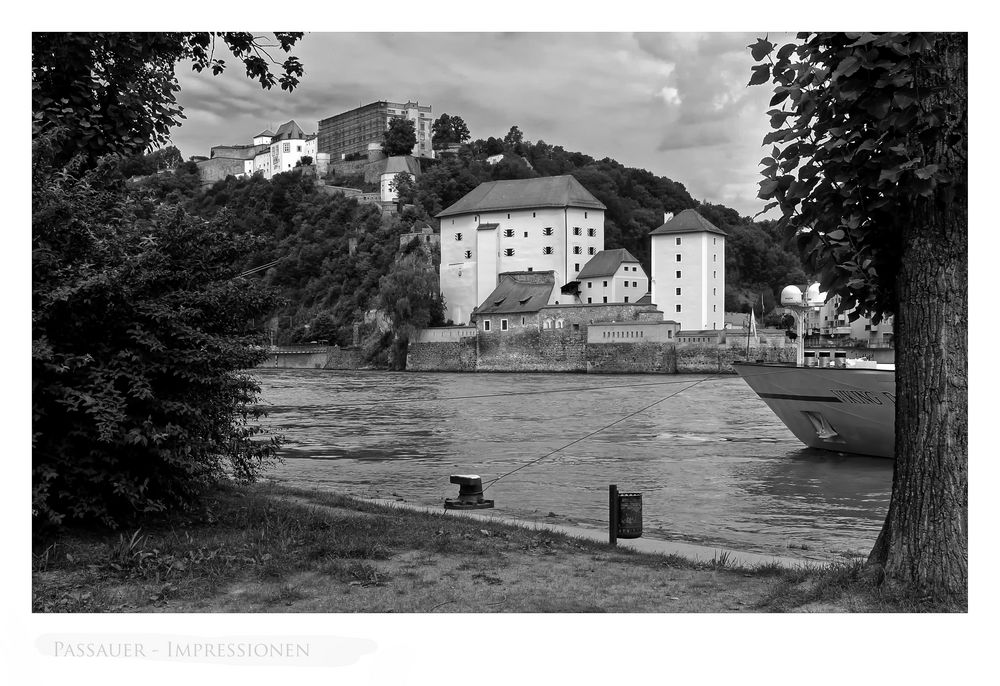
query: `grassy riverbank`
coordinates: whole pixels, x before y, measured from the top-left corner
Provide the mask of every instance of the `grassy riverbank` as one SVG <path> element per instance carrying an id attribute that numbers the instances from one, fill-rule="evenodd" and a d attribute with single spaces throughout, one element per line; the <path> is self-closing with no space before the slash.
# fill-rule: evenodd
<path id="1" fill-rule="evenodd" d="M 245 488 L 225 488 L 207 499 L 199 512 L 165 518 L 122 533 L 71 531 L 33 545 L 32 607 L 35 612 L 780 612 L 801 611 L 895 612 L 966 610 L 932 605 L 918 599 L 885 596 L 860 563 L 835 565 L 822 570 L 788 569 L 773 565 L 735 569 L 724 560 L 700 564 L 679 557 L 642 554 L 548 532 L 436 514 L 391 509 L 332 494 L 262 485 Z"/>

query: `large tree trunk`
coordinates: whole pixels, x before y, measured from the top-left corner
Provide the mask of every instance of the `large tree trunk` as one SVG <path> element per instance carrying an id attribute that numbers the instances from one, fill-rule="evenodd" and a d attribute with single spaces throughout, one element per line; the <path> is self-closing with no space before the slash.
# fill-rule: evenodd
<path id="1" fill-rule="evenodd" d="M 896 317 L 896 455 L 891 498 L 887 518 L 869 561 L 884 565 L 886 581 L 939 598 L 967 602 L 968 562 L 967 520 L 968 516 L 968 309 L 966 120 L 963 116 L 953 129 L 963 137 L 960 144 L 950 147 L 943 144 L 925 151 L 929 163 L 937 163 L 955 175 L 957 193 L 951 196 L 938 195 L 914 204 L 911 223 L 904 229 L 903 267 L 897 278 L 898 307 Z M 967 42 L 964 33 L 939 37 L 945 70 L 930 80 L 947 88 L 925 99 L 928 108 L 944 102 L 967 103 Z"/>

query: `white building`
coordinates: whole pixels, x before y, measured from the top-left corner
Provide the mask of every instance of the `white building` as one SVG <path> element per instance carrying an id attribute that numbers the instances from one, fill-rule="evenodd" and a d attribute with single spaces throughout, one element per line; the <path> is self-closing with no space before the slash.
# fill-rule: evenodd
<path id="1" fill-rule="evenodd" d="M 604 206 L 571 175 L 483 183 L 451 206 L 436 215 L 440 222 L 441 246 L 440 282 L 447 309 L 446 317 L 457 323 L 468 322 L 472 311 L 497 287 L 499 273 L 506 272 L 552 271 L 557 286 L 576 280 L 584 265 L 604 248 Z M 558 302 L 559 288 L 553 291 L 553 303 Z"/>
<path id="2" fill-rule="evenodd" d="M 672 217 L 667 214 L 664 224 L 651 232 L 651 290 L 653 303 L 664 312 L 664 316 L 677 321 L 684 330 L 724 329 L 725 261 L 725 233 L 692 209 L 687 209 Z"/>
<path id="3" fill-rule="evenodd" d="M 420 172 L 419 164 L 413 156 L 394 156 L 386 159 L 386 166 L 384 171 L 380 175 L 380 197 L 383 202 L 394 202 L 399 198 L 396 189 L 391 185 L 397 173 L 407 173 L 414 181 Z"/>
<path id="4" fill-rule="evenodd" d="M 647 293 L 649 284 L 647 276 L 636 258 L 624 248 L 601 251 L 590 260 L 579 273 L 576 278 L 580 283 L 580 301 L 585 304 L 600 303 L 635 303 Z"/>

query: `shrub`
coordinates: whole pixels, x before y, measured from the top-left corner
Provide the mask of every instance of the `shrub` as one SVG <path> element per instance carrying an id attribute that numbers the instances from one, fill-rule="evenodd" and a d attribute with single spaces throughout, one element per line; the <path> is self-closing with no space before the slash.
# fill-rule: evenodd
<path id="1" fill-rule="evenodd" d="M 208 222 L 189 216 L 176 206 L 154 204 L 126 191 L 110 160 L 81 176 L 51 167 L 48 141 L 41 139 L 34 144 L 32 201 L 33 261 L 32 431 L 33 461 L 33 508 L 36 523 L 59 523 L 66 519 L 97 520 L 114 527 L 132 515 L 188 502 L 206 486 L 224 478 L 251 481 L 274 456 L 276 442 L 254 440 L 261 431 L 255 422 L 259 386 L 245 371 L 264 356 L 252 323 L 272 307 L 272 296 L 237 275 L 237 265 L 253 239 L 228 234 L 221 219 Z"/>

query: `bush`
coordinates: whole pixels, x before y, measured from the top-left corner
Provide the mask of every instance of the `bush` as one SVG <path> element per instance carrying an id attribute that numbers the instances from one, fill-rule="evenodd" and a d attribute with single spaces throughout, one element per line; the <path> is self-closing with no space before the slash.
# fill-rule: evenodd
<path id="1" fill-rule="evenodd" d="M 62 522 L 66 519 L 97 520 L 114 527 L 132 515 L 185 504 L 208 485 L 225 478 L 252 481 L 274 456 L 276 442 L 253 440 L 261 431 L 255 422 L 259 387 L 245 369 L 253 367 L 265 355 L 252 321 L 271 309 L 273 298 L 250 282 L 237 278 L 237 264 L 250 246 L 247 239 L 228 234 L 219 222 L 194 219 L 175 206 L 161 206 L 127 194 L 110 161 L 80 177 L 51 167 L 45 140 L 34 144 L 32 204 L 33 256 L 32 436 L 33 454 L 33 508 L 36 524 Z"/>

